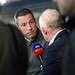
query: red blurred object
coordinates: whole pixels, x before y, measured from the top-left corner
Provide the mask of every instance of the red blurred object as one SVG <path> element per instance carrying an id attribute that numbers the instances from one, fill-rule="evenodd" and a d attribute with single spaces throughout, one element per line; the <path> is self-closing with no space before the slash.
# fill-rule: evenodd
<path id="1" fill-rule="evenodd" d="M 36 56 L 42 55 L 44 52 L 43 48 L 39 48 L 34 50 L 33 51 L 32 53 Z"/>

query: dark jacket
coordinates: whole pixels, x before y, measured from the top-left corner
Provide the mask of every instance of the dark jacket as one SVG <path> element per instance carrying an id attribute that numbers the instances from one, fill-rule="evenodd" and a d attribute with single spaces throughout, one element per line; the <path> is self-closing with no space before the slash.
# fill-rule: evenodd
<path id="1" fill-rule="evenodd" d="M 62 75 L 75 75 L 75 29 L 74 29 L 71 34 L 68 42 L 69 46 L 69 47 L 70 48 L 66 49 L 64 57 L 64 60 L 63 71 Z"/>
<path id="2" fill-rule="evenodd" d="M 44 59 L 43 70 L 42 70 L 40 75 L 61 75 L 62 71 L 62 64 L 64 53 L 65 49 L 66 51 L 67 45 L 67 41 L 69 34 L 65 29 L 64 31 L 60 32 L 57 36 L 54 41 L 51 45 L 47 47 L 44 53 L 44 58 L 43 56 Z"/>
<path id="3" fill-rule="evenodd" d="M 38 75 L 40 72 L 40 66 L 41 64 L 37 57 L 32 54 L 32 44 L 34 43 L 38 43 L 42 45 L 43 47 L 45 45 L 45 41 L 40 31 L 39 30 L 38 28 L 37 35 L 35 38 L 32 42 L 27 42 L 29 41 L 26 42 L 28 47 L 28 51 L 29 61 L 28 74 L 26 75 Z"/>
<path id="4" fill-rule="evenodd" d="M 27 47 L 26 44 L 24 48 L 24 39 L 22 35 L 18 29 L 14 26 L 11 25 L 11 26 L 1 23 L 0 24 L 0 75 L 26 75 L 26 72 L 28 64 L 27 49 Z"/>

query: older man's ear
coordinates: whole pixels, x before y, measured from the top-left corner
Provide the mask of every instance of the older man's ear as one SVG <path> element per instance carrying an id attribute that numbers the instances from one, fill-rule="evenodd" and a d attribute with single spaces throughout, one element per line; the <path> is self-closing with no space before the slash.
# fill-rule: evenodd
<path id="1" fill-rule="evenodd" d="M 43 28 L 42 26 L 42 33 L 46 35 L 47 35 L 48 32 L 47 32 L 46 28 Z"/>

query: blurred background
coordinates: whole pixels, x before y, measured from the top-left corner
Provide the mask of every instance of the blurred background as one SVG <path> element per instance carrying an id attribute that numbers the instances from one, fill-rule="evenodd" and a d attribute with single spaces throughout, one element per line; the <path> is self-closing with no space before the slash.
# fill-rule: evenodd
<path id="1" fill-rule="evenodd" d="M 50 0 L 0 0 L 0 20 L 5 21 L 3 22 L 14 24 L 14 15 L 17 9 L 18 9 L 23 7 L 31 9 L 35 17 L 37 22 L 38 22 L 38 19 L 40 15 L 45 9 L 50 8 L 56 8 L 56 4 Z"/>

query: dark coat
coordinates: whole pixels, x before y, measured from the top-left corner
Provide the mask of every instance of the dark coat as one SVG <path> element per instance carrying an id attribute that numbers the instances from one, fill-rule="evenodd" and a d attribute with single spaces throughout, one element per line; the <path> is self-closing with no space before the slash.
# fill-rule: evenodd
<path id="1" fill-rule="evenodd" d="M 65 29 L 64 31 L 60 32 L 57 36 L 54 41 L 51 45 L 47 47 L 44 53 L 44 59 L 43 70 L 42 70 L 40 75 L 61 75 L 62 71 L 62 64 L 64 53 L 64 52 L 68 46 L 67 47 L 67 43 L 68 39 L 67 41 L 69 34 Z"/>
<path id="2" fill-rule="evenodd" d="M 37 35 L 33 41 L 29 42 L 27 40 L 26 44 L 27 42 L 28 51 L 29 61 L 29 65 L 27 75 L 38 75 L 40 72 L 40 67 L 41 63 L 40 62 L 36 56 L 32 54 L 32 44 L 34 43 L 38 43 L 42 45 L 43 47 L 45 45 L 45 41 L 39 29 L 38 28 Z"/>
<path id="3" fill-rule="evenodd" d="M 28 67 L 27 63 L 28 65 L 27 49 L 26 44 L 24 48 L 24 39 L 22 35 L 18 29 L 14 26 L 11 25 L 11 26 L 3 24 L 4 23 L 0 23 L 0 75 L 26 75 L 27 65 Z"/>
<path id="4" fill-rule="evenodd" d="M 75 75 L 75 29 L 74 29 L 71 34 L 68 42 L 69 43 L 69 47 L 68 50 L 67 48 L 65 52 L 64 59 L 63 71 L 62 75 Z"/>

